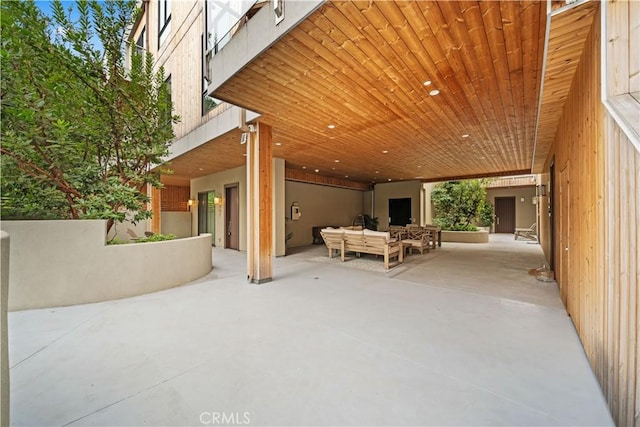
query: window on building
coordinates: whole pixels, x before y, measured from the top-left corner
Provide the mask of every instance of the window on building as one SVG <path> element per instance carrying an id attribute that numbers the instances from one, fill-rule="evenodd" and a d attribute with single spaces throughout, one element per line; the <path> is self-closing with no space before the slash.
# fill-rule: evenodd
<path id="1" fill-rule="evenodd" d="M 159 13 L 158 11 L 159 20 L 158 24 L 159 32 L 159 48 L 166 39 L 170 31 L 171 17 L 171 0 L 158 0 L 158 5 Z"/>
<path id="2" fill-rule="evenodd" d="M 604 64 L 605 82 L 605 104 L 618 123 L 639 151 L 640 149 L 640 58 L 637 53 L 640 49 L 640 2 L 633 1 L 625 2 L 610 1 L 603 2 L 605 9 L 605 25 L 606 31 L 603 37 L 605 59 Z"/>
<path id="3" fill-rule="evenodd" d="M 173 107 L 172 98 L 172 90 L 171 75 L 169 75 L 165 80 L 165 85 L 167 90 L 168 98 L 168 103 L 171 107 L 167 109 L 166 113 L 167 117 L 167 121 L 170 123 L 172 122 L 172 105 Z"/>
<path id="4" fill-rule="evenodd" d="M 135 45 L 135 49 L 138 54 L 144 55 L 145 51 L 145 28 L 143 27 L 139 36 L 136 41 Z"/>
<path id="5" fill-rule="evenodd" d="M 209 83 L 207 62 L 210 57 L 207 53 L 205 43 L 204 34 L 201 39 L 202 47 L 202 111 L 202 115 L 206 114 L 222 102 L 208 95 L 208 89 Z"/>

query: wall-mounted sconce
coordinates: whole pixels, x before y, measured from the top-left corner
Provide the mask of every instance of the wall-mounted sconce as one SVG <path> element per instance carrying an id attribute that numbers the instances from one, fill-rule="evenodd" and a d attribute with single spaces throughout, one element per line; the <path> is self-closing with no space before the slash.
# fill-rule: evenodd
<path id="1" fill-rule="evenodd" d="M 539 196 L 547 196 L 546 185 L 542 184 L 537 186 L 536 187 L 536 195 Z"/>
<path id="2" fill-rule="evenodd" d="M 224 199 L 221 197 L 214 197 L 213 202 L 214 200 L 214 205 L 220 206 L 224 203 Z"/>
<path id="3" fill-rule="evenodd" d="M 197 205 L 198 201 L 193 199 L 189 199 L 187 203 L 189 211 L 190 210 L 191 210 L 194 205 Z"/>

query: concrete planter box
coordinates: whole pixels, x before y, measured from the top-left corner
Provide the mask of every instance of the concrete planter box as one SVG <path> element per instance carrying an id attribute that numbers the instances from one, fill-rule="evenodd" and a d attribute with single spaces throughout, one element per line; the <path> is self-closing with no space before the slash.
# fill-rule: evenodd
<path id="1" fill-rule="evenodd" d="M 9 290 L 9 311 L 72 305 L 98 302 L 129 297 L 162 290 L 190 282 L 209 273 L 212 267 L 211 234 L 206 234 L 196 237 L 156 242 L 119 245 L 106 245 L 106 220 L 61 220 L 57 221 L 2 221 L 1 228 L 11 236 Z"/>
<path id="2" fill-rule="evenodd" d="M 486 231 L 448 231 L 442 230 L 442 241 L 445 242 L 472 243 L 489 243 L 489 233 Z"/>

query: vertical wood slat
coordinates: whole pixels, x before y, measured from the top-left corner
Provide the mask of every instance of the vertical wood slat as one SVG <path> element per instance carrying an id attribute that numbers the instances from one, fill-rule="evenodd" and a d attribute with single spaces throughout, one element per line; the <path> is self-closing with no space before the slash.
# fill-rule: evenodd
<path id="1" fill-rule="evenodd" d="M 628 4 L 629 10 L 628 17 L 630 21 L 629 24 L 630 37 L 629 46 L 636 46 L 640 46 L 640 21 L 637 19 L 640 15 L 640 2 L 636 1 L 629 1 Z M 630 48 L 628 51 L 629 59 L 629 90 L 631 93 L 640 91 L 640 57 L 634 49 Z"/>
<path id="2" fill-rule="evenodd" d="M 247 189 L 248 249 L 247 264 L 248 278 L 251 282 L 259 284 L 272 280 L 273 193 L 272 172 L 272 132 L 271 127 L 259 121 L 257 125 L 257 132 L 250 132 L 247 150 Z"/>
<path id="3" fill-rule="evenodd" d="M 179 186 L 165 185 L 161 191 L 161 211 L 189 211 L 188 202 L 190 198 L 190 187 L 186 186 Z"/>
<path id="4" fill-rule="evenodd" d="M 161 189 L 151 187 L 151 208 L 153 215 L 151 221 L 151 231 L 155 233 L 161 233 Z"/>
<path id="5" fill-rule="evenodd" d="M 602 386 L 615 420 L 619 425 L 633 425 L 638 411 L 637 354 L 638 350 L 637 335 L 638 310 L 637 305 L 637 274 L 636 267 L 638 232 L 637 225 L 638 211 L 631 205 L 637 205 L 638 194 L 639 164 L 634 160 L 637 153 L 611 119 L 605 120 L 605 112 L 600 101 L 600 26 L 597 18 L 592 28 L 565 107 L 554 145 L 558 177 L 555 190 L 561 199 L 557 206 L 559 230 L 557 252 L 560 287 L 567 292 L 567 309 L 575 325 L 591 364 Z M 570 192 L 560 169 L 567 163 L 567 179 L 571 187 Z M 569 252 L 563 250 L 564 240 L 568 241 Z"/>

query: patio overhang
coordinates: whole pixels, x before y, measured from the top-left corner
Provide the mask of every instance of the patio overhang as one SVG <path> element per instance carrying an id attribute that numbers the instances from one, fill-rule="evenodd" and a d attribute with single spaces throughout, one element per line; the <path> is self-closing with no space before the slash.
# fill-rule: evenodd
<path id="1" fill-rule="evenodd" d="M 212 96 L 257 112 L 273 129 L 274 157 L 285 158 L 288 169 L 313 171 L 324 176 L 370 183 L 406 180 L 435 181 L 458 178 L 529 173 L 545 160 L 559 120 L 558 108 L 563 106 L 586 36 L 589 18 L 598 7 L 597 2 L 579 3 L 563 20 L 551 20 L 550 39 L 545 43 L 548 10 L 545 2 L 408 1 L 356 2 L 347 1 L 324 4 L 212 91 Z M 544 92 L 544 98 L 541 90 L 545 46 L 559 46 L 547 56 L 545 84 L 556 88 Z M 224 51 L 243 50 L 240 37 L 226 44 Z M 570 21 L 574 36 L 567 47 L 567 31 L 554 31 Z M 561 8 L 566 2 L 552 2 L 553 9 Z M 536 135 L 544 141 L 536 145 Z"/>

